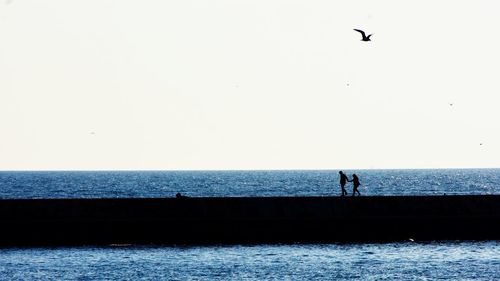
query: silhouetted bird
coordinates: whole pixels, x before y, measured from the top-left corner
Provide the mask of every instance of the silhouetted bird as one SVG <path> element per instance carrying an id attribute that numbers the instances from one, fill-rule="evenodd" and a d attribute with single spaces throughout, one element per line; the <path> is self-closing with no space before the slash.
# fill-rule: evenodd
<path id="1" fill-rule="evenodd" d="M 370 38 L 373 34 L 371 34 L 367 36 L 366 35 L 364 31 L 358 29 L 354 29 L 355 31 L 360 32 L 362 36 L 362 40 L 360 41 L 371 41 Z"/>

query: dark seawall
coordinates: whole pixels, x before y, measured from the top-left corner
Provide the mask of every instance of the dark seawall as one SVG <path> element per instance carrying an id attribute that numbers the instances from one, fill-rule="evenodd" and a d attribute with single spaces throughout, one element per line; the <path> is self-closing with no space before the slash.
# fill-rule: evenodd
<path id="1" fill-rule="evenodd" d="M 23 246 L 99 245 L 120 244 L 187 244 L 280 243 L 376 242 L 413 240 L 418 241 L 441 240 L 500 240 L 500 195 L 482 196 L 386 196 L 364 197 L 287 197 L 209 198 L 121 199 L 58 199 L 0 200 L 0 247 Z"/>

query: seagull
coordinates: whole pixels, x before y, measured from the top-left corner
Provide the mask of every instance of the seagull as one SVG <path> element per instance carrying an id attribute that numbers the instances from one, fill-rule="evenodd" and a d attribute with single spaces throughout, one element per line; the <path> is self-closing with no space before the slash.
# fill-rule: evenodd
<path id="1" fill-rule="evenodd" d="M 362 36 L 362 40 L 360 41 L 371 41 L 370 38 L 373 34 L 371 34 L 367 36 L 366 36 L 365 32 L 359 29 L 354 29 L 355 31 L 360 32 Z"/>

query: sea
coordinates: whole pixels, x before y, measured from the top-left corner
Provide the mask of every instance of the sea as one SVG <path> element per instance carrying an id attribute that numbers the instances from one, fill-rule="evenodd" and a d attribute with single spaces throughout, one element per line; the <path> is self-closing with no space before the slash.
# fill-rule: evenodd
<path id="1" fill-rule="evenodd" d="M 37 248 L 0 248 L 0 280 L 500 280 L 500 241 L 404 241 L 396 243 L 271 244 L 253 245 L 123 245 Z M 338 170 L 295 170 L 291 171 L 0 171 L 0 199 L 77 198 L 172 198 L 177 193 L 193 197 L 340 196 Z M 350 178 L 353 173 L 358 174 L 361 184 L 360 191 L 363 196 L 500 194 L 500 169 L 438 169 L 434 170 L 343 170 Z"/>

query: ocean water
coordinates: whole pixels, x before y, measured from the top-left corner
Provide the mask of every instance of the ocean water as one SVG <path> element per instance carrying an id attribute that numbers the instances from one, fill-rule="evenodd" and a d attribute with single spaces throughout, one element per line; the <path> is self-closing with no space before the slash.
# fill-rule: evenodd
<path id="1" fill-rule="evenodd" d="M 406 243 L 376 244 L 277 245 L 183 247 L 141 246 L 114 247 L 44 248 L 0 249 L 0 280 L 7 280 L 498 280 L 500 276 L 500 242 L 436 242 L 423 244 L 408 242 Z"/>
<path id="2" fill-rule="evenodd" d="M 314 244 L 193 246 L 131 245 L 99 247 L 20 248 L 0 248 L 0 280 L 500 280 L 500 241 L 437 241 L 428 243 L 408 242 L 401 243 L 363 244 Z M 128 172 L 0 172 L 0 198 L 80 198 L 173 197 L 177 191 L 190 196 L 324 196 L 339 195 L 338 171 L 193 171 L 175 172 L 169 171 Z M 349 176 L 354 172 L 359 176 L 362 184 L 360 190 L 363 195 L 428 195 L 455 194 L 500 194 L 500 169 L 478 169 L 474 170 L 367 170 L 345 171 Z"/>
<path id="3" fill-rule="evenodd" d="M 118 198 L 141 197 L 173 197 L 177 192 L 194 197 L 235 196 L 328 196 L 340 194 L 338 171 L 323 171 L 147 171 L 53 172 L 0 172 L 0 199 L 25 198 Z M 431 195 L 454 194 L 500 194 L 500 169 L 453 169 L 451 170 L 368 170 L 344 171 L 350 176 L 353 172 L 359 176 L 361 183 L 360 192 L 365 195 Z"/>

